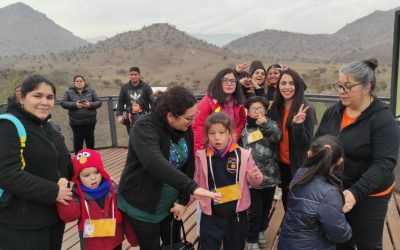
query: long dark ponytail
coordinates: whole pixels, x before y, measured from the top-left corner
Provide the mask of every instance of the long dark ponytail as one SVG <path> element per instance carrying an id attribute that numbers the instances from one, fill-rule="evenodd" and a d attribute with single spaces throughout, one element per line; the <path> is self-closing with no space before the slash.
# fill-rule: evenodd
<path id="1" fill-rule="evenodd" d="M 296 186 L 299 186 L 304 184 L 311 180 L 314 176 L 318 174 L 324 176 L 328 182 L 342 189 L 341 182 L 341 177 L 343 170 L 344 165 L 342 160 L 338 165 L 339 158 L 343 157 L 342 143 L 335 137 L 330 135 L 327 135 L 316 138 L 310 147 L 311 155 L 306 159 L 305 166 L 308 170 L 302 177 L 295 181 L 291 184 L 290 189 Z"/>

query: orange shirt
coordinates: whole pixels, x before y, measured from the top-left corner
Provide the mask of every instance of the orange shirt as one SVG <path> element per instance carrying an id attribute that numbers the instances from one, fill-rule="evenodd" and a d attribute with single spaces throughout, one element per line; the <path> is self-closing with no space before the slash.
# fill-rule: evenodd
<path id="1" fill-rule="evenodd" d="M 290 164 L 289 147 L 289 136 L 288 131 L 286 125 L 290 109 L 285 109 L 284 114 L 282 125 L 282 139 L 279 145 L 279 161 L 283 163 L 288 165 Z"/>
<path id="2" fill-rule="evenodd" d="M 346 107 L 343 113 L 340 129 L 341 130 L 342 130 L 349 125 L 355 122 L 358 117 L 359 116 L 354 117 L 350 117 L 347 112 L 347 108 Z"/>

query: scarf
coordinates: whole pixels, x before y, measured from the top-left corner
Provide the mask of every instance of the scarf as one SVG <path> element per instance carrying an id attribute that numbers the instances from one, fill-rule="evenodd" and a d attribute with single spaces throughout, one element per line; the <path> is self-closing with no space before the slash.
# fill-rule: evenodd
<path id="1" fill-rule="evenodd" d="M 108 194 L 110 191 L 110 183 L 107 181 L 106 181 L 103 179 L 99 186 L 93 189 L 87 187 L 82 184 L 81 185 L 81 190 L 86 193 L 90 195 L 92 198 L 96 200 L 101 198 Z"/>
<path id="2" fill-rule="evenodd" d="M 238 144 L 233 142 L 233 140 L 231 139 L 229 139 L 228 143 L 225 149 L 219 150 L 214 147 L 213 146 L 209 144 L 206 146 L 206 150 L 207 156 L 211 156 L 215 155 L 222 158 L 227 154 L 230 152 L 231 152 L 237 148 L 238 148 Z"/>

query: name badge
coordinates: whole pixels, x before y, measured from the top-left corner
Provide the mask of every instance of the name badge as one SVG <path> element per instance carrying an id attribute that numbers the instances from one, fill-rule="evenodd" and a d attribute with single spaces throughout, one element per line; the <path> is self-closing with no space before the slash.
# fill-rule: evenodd
<path id="1" fill-rule="evenodd" d="M 224 203 L 241 199 L 240 185 L 239 184 L 236 184 L 227 186 L 223 187 L 217 188 L 216 189 L 215 191 L 218 193 L 221 193 L 222 197 L 221 201 L 218 203 L 220 204 Z"/>
<path id="2" fill-rule="evenodd" d="M 252 143 L 260 140 L 263 139 L 263 136 L 260 130 L 258 128 L 257 130 L 252 132 L 248 134 L 248 143 Z"/>
<path id="3" fill-rule="evenodd" d="M 101 237 L 110 237 L 115 236 L 116 228 L 116 219 L 114 218 L 110 218 L 108 219 L 102 219 L 94 220 L 86 219 L 84 225 L 83 236 L 84 238 Z"/>

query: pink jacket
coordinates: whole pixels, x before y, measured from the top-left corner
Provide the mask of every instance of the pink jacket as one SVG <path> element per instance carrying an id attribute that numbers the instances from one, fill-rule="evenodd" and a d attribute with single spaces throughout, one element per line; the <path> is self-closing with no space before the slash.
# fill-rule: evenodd
<path id="1" fill-rule="evenodd" d="M 194 135 L 194 148 L 195 152 L 198 150 L 203 148 L 204 144 L 205 124 L 206 120 L 210 114 L 214 112 L 217 108 L 221 106 L 216 100 L 206 94 L 201 101 L 197 105 L 197 113 L 193 122 L 192 127 Z M 246 114 L 245 110 L 244 105 L 235 105 L 234 110 L 234 120 L 235 130 L 237 138 L 239 138 L 244 127 L 246 123 Z"/>
<path id="2" fill-rule="evenodd" d="M 251 153 L 249 150 L 240 147 L 240 158 L 239 179 L 239 183 L 241 191 L 242 198 L 237 202 L 236 212 L 244 211 L 248 209 L 251 203 L 250 193 L 249 188 L 249 184 L 253 187 L 257 187 L 262 183 L 263 179 L 262 173 L 258 170 L 260 176 L 256 179 L 251 179 L 246 172 L 256 165 L 252 158 Z M 209 190 L 208 183 L 208 167 L 207 160 L 206 151 L 207 150 L 203 149 L 196 152 L 195 170 L 194 181 L 201 187 Z M 212 214 L 211 203 L 211 198 L 205 198 L 206 207 L 201 208 L 203 213 L 210 215 Z"/>

